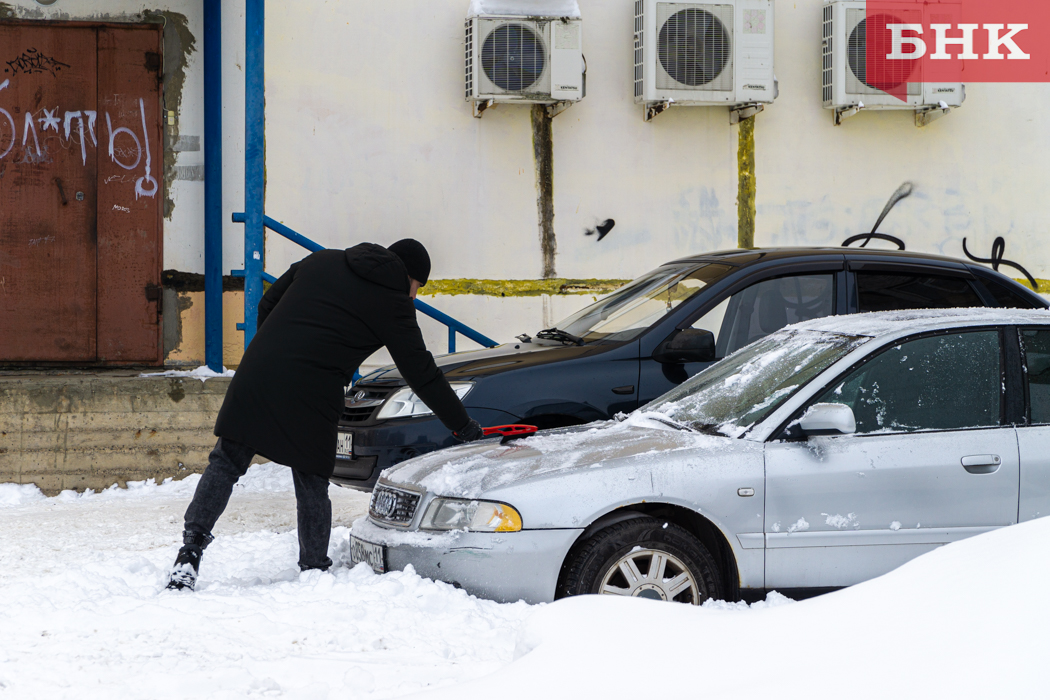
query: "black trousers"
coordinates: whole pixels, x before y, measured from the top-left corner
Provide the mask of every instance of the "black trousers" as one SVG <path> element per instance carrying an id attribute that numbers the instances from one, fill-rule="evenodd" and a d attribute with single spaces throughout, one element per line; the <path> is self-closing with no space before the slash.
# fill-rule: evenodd
<path id="1" fill-rule="evenodd" d="M 185 515 L 185 530 L 208 535 L 226 507 L 235 484 L 248 470 L 252 457 L 256 454 L 254 449 L 232 440 L 220 438 L 209 457 L 209 463 L 201 478 Z M 327 478 L 292 469 L 297 507 L 297 521 L 300 552 L 298 563 L 301 569 L 328 569 L 333 563 L 327 554 L 331 530 L 332 511 L 328 491 L 329 482 Z"/>

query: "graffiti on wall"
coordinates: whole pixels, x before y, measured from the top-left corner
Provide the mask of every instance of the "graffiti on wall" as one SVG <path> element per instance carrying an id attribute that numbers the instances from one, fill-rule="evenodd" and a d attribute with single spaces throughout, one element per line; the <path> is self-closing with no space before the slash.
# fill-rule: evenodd
<path id="1" fill-rule="evenodd" d="M 4 73 L 27 74 L 48 73 L 53 76 L 64 68 L 70 68 L 70 65 L 45 55 L 34 48 L 29 48 L 18 57 L 11 61 L 6 62 L 8 68 L 4 69 Z"/>
<path id="2" fill-rule="evenodd" d="M 911 182 L 906 181 L 892 194 L 873 227 L 871 232 L 854 235 L 843 241 L 842 246 L 847 247 L 856 242 L 862 241 L 859 247 L 866 247 L 869 242 L 874 239 L 887 241 L 895 244 L 902 251 L 906 249 L 906 245 L 902 239 L 888 234 L 877 233 L 878 227 L 893 207 L 899 202 L 912 194 L 914 187 Z M 1001 264 L 1011 267 L 1022 273 L 1035 291 L 1039 291 L 1038 281 L 1021 265 L 1013 261 L 1004 259 L 1005 245 L 1005 239 L 1001 236 L 997 236 L 993 242 L 990 258 L 982 258 L 974 255 L 968 250 L 965 236 L 962 240 L 963 251 L 967 258 L 973 261 L 985 264 L 990 264 L 993 270 L 998 271 Z"/>
<path id="3" fill-rule="evenodd" d="M 88 147 L 98 148 L 100 122 L 97 110 L 61 110 L 57 105 L 54 109 L 42 108 L 36 111 L 26 110 L 21 133 L 22 159 L 18 162 L 36 164 L 51 162 L 47 145 L 57 139 L 61 147 L 66 149 L 75 148 L 79 149 L 83 165 L 87 165 Z M 135 197 L 155 197 L 159 189 L 159 183 L 153 176 L 153 163 L 146 122 L 144 100 L 137 98 L 137 109 L 121 109 L 116 117 L 138 117 L 141 134 L 125 126 L 114 127 L 110 111 L 104 112 L 106 128 L 106 156 L 123 170 L 144 173 L 135 179 Z M 0 162 L 10 156 L 18 141 L 18 126 L 14 117 L 6 108 L 0 106 Z M 0 92 L 9 87 L 11 80 L 5 79 L 0 85 Z"/>

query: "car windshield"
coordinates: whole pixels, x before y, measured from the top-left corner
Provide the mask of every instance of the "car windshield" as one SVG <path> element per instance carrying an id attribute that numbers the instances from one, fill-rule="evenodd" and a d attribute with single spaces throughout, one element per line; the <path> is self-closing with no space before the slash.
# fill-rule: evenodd
<path id="1" fill-rule="evenodd" d="M 738 437 L 777 408 L 808 381 L 870 338 L 866 336 L 789 329 L 767 336 L 713 365 L 639 410 L 660 413 L 679 424 L 698 430 Z"/>
<path id="2" fill-rule="evenodd" d="M 557 330 L 586 341 L 605 340 L 627 341 L 639 335 L 666 314 L 730 272 L 733 268 L 725 264 L 709 263 L 698 267 L 694 264 L 684 265 L 664 266 L 642 276 L 600 300 L 556 324 Z"/>

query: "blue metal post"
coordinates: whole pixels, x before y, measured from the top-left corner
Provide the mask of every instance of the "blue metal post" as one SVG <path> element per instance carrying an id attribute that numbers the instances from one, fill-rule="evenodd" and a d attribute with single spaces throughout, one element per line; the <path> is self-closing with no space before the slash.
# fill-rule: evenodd
<path id="1" fill-rule="evenodd" d="M 262 274 L 264 262 L 264 220 L 265 157 L 264 130 L 265 109 L 264 78 L 264 20 L 265 0 L 246 0 L 245 113 L 245 288 L 244 336 L 246 349 L 255 334 L 258 306 L 262 296 Z"/>
<path id="2" fill-rule="evenodd" d="M 222 240 L 223 227 L 222 214 L 222 115 L 221 0 L 204 0 L 204 112 L 205 200 L 205 358 L 208 368 L 219 373 L 223 370 Z"/>

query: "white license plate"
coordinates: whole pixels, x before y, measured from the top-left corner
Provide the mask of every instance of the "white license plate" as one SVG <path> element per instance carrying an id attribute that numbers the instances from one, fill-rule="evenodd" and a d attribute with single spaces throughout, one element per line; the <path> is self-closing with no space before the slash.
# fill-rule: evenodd
<path id="1" fill-rule="evenodd" d="M 338 432 L 337 451 L 337 456 L 348 459 L 352 457 L 353 434 L 351 433 Z"/>
<path id="2" fill-rule="evenodd" d="M 352 562 L 356 565 L 357 563 L 364 562 L 368 563 L 375 573 L 380 574 L 385 573 L 385 546 L 374 544 L 357 538 L 351 535 L 350 540 Z"/>

